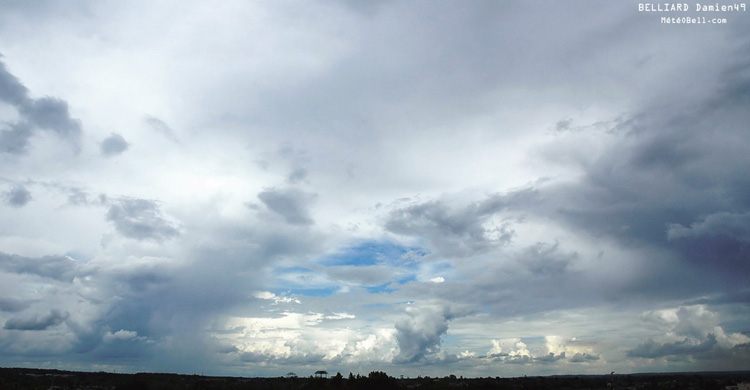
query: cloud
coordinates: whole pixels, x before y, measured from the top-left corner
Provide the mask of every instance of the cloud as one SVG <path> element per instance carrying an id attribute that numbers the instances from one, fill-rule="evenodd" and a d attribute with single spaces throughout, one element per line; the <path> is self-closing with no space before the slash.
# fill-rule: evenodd
<path id="1" fill-rule="evenodd" d="M 148 126 L 168 139 L 174 142 L 179 142 L 179 141 L 173 129 L 160 119 L 153 116 L 145 116 L 144 121 Z"/>
<path id="2" fill-rule="evenodd" d="M 122 153 L 128 149 L 129 145 L 121 135 L 113 133 L 101 143 L 100 147 L 100 151 L 103 156 L 109 157 L 117 155 Z"/>
<path id="3" fill-rule="evenodd" d="M 4 63 L 0 60 L 0 100 L 14 106 L 20 106 L 27 102 L 29 92 L 27 88 L 21 83 L 19 79 L 10 73 Z"/>
<path id="4" fill-rule="evenodd" d="M 28 89 L 14 76 L 8 70 L 4 63 L 0 61 L 0 100 L 16 108 L 20 118 L 17 122 L 10 124 L 8 129 L 0 130 L 0 151 L 12 154 L 25 154 L 29 140 L 36 129 L 51 131 L 62 139 L 67 140 L 76 153 L 80 152 L 81 134 L 81 123 L 70 116 L 68 104 L 63 100 L 54 97 L 30 98 Z"/>
<path id="5" fill-rule="evenodd" d="M 593 355 L 586 353 L 577 353 L 567 359 L 569 360 L 567 361 L 574 363 L 581 363 L 600 360 L 600 356 Z"/>
<path id="6" fill-rule="evenodd" d="M 448 331 L 448 322 L 457 316 L 448 307 L 426 306 L 417 308 L 407 308 L 408 316 L 403 318 L 395 324 L 399 353 L 393 359 L 394 364 L 414 363 L 433 356 L 439 352 L 443 335 Z"/>
<path id="7" fill-rule="evenodd" d="M 422 203 L 417 203 L 391 210 L 383 226 L 389 231 L 401 235 L 420 237 L 425 237 L 442 255 L 454 257 L 466 257 L 480 254 L 512 241 L 513 232 L 505 224 L 492 222 L 492 217 L 496 214 L 515 204 L 524 194 L 515 193 L 504 196 L 500 195 L 491 196 L 484 200 L 459 208 L 454 208 L 442 201 L 435 200 Z"/>
<path id="8" fill-rule="evenodd" d="M 147 240 L 164 241 L 175 237 L 180 234 L 175 224 L 169 221 L 163 216 L 161 211 L 157 202 L 144 199 L 139 199 L 123 198 L 113 202 L 107 213 L 107 220 L 114 223 L 115 227 L 119 233 L 126 237 L 138 240 Z"/>
<path id="9" fill-rule="evenodd" d="M 42 129 L 53 131 L 65 139 L 69 139 L 74 146 L 78 147 L 79 139 L 81 134 L 80 122 L 70 117 L 68 105 L 64 100 L 51 97 L 44 97 L 42 98 L 30 100 L 27 104 L 20 106 L 19 110 L 22 116 L 26 118 L 33 125 Z"/>
<path id="10" fill-rule="evenodd" d="M 375 286 L 390 282 L 405 274 L 403 270 L 394 267 L 376 266 L 332 266 L 325 269 L 326 274 L 335 280 L 346 281 L 346 282 L 355 283 L 367 286 Z"/>
<path id="11" fill-rule="evenodd" d="M 0 130 L 0 152 L 12 154 L 22 154 L 26 152 L 29 140 L 33 134 L 33 129 L 28 123 L 20 123 L 6 124 L 8 128 Z"/>
<path id="12" fill-rule="evenodd" d="M 60 324 L 70 315 L 66 312 L 63 313 L 57 310 L 51 310 L 49 314 L 40 317 L 35 315 L 30 317 L 15 317 L 10 319 L 5 322 L 4 329 L 12 330 L 31 331 L 41 331 Z"/>
<path id="13" fill-rule="evenodd" d="M 560 251 L 559 242 L 551 244 L 540 242 L 524 249 L 517 257 L 527 270 L 534 274 L 541 275 L 549 275 L 558 277 L 567 270 L 568 266 L 579 256 L 575 253 L 564 253 Z"/>
<path id="14" fill-rule="evenodd" d="M 561 354 L 555 355 L 554 353 L 550 352 L 549 354 L 537 357 L 534 358 L 534 360 L 542 362 L 548 362 L 546 363 L 554 362 L 565 359 L 566 355 L 565 352 L 559 353 Z"/>
<path id="15" fill-rule="evenodd" d="M 10 254 L 0 252 L 0 269 L 10 272 L 21 274 L 29 274 L 57 280 L 71 282 L 76 275 L 77 262 L 66 256 L 48 256 L 37 258 L 33 258 Z"/>
<path id="16" fill-rule="evenodd" d="M 708 352 L 717 344 L 716 335 L 709 334 L 706 339 L 698 343 L 691 342 L 687 337 L 682 341 L 670 343 L 658 343 L 651 339 L 643 343 L 632 349 L 627 351 L 627 356 L 632 357 L 653 358 L 657 358 L 674 355 L 691 355 Z"/>
<path id="17" fill-rule="evenodd" d="M 718 314 L 709 310 L 703 305 L 693 305 L 647 312 L 642 315 L 642 320 L 656 325 L 666 332 L 666 336 L 685 336 L 683 340 L 661 343 L 650 338 L 627 352 L 627 356 L 645 358 L 656 358 L 687 355 L 697 357 L 706 357 L 709 353 L 724 355 L 738 346 L 750 342 L 750 338 L 740 333 L 728 333 L 719 325 L 720 319 Z"/>
<path id="18" fill-rule="evenodd" d="M 694 222 L 688 227 L 678 224 L 669 224 L 667 231 L 667 236 L 669 240 L 673 240 L 697 238 L 709 236 L 718 236 L 722 235 L 731 238 L 744 242 L 750 242 L 750 213 L 737 213 L 719 212 L 707 216 L 700 221 Z"/>
<path id="19" fill-rule="evenodd" d="M 444 2 L 425 7 L 405 2 L 382 2 L 363 11 L 339 2 L 299 9 L 278 3 L 230 3 L 180 2 L 179 7 L 147 7 L 131 2 L 105 2 L 89 8 L 67 3 L 15 4 L 0 14 L 0 34 L 15 59 L 0 66 L 0 194 L 18 185 L 33 193 L 32 207 L 0 207 L 0 220 L 14 222 L 0 229 L 0 254 L 0 304 L 0 322 L 42 319 L 53 310 L 71 313 L 61 324 L 38 332 L 0 329 L 0 361 L 18 365 L 48 364 L 123 371 L 204 372 L 214 375 L 273 375 L 320 366 L 438 376 L 450 371 L 469 376 L 602 372 L 605 365 L 619 371 L 713 368 L 727 361 L 746 362 L 747 293 L 736 293 L 748 284 L 749 139 L 747 23 L 730 23 L 721 28 L 664 29 L 623 2 L 551 2 L 538 10 L 523 3 L 482 1 L 467 5 Z M 115 164 L 90 163 L 121 153 L 130 157 Z M 81 156 L 69 161 L 67 142 L 81 147 Z M 447 308 L 468 307 L 474 315 L 466 318 Z"/>
<path id="20" fill-rule="evenodd" d="M 295 189 L 285 189 L 281 190 L 273 188 L 262 191 L 257 196 L 265 206 L 276 214 L 284 218 L 287 223 L 294 225 L 312 225 L 314 222 L 310 216 L 308 207 L 315 198 L 315 194 L 306 193 Z"/>
<path id="21" fill-rule="evenodd" d="M 7 204 L 13 207 L 19 208 L 24 206 L 30 202 L 33 199 L 30 192 L 22 186 L 17 186 L 10 190 L 3 193 Z"/>
<path id="22" fill-rule="evenodd" d="M 103 337 L 103 342 L 110 342 L 114 340 L 131 340 L 137 338 L 138 336 L 137 332 L 136 332 L 122 329 L 116 332 L 107 332 Z"/>
<path id="23" fill-rule="evenodd" d="M 10 297 L 8 298 L 0 298 L 0 311 L 9 312 L 18 312 L 23 310 L 27 308 L 30 304 L 19 299 L 14 298 Z"/>

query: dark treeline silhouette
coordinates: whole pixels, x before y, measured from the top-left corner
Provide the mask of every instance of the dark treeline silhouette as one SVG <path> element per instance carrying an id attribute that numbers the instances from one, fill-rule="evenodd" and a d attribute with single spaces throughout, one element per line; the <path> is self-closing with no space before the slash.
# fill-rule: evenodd
<path id="1" fill-rule="evenodd" d="M 101 372 L 75 372 L 55 370 L 15 368 L 0 368 L 0 390 L 180 390 L 184 389 L 201 390 L 295 390 L 320 389 L 384 390 L 397 389 L 490 389 L 513 390 L 550 390 L 554 389 L 573 390 L 721 390 L 741 382 L 750 382 L 750 372 L 716 372 L 665 374 L 603 375 L 578 375 L 507 378 L 465 378 L 452 375 L 441 377 L 394 378 L 382 371 L 373 371 L 366 375 L 349 373 L 347 377 L 339 373 L 330 377 L 318 374 L 307 377 L 298 377 L 292 373 L 284 377 L 268 378 L 222 377 L 152 373 L 120 374 Z"/>

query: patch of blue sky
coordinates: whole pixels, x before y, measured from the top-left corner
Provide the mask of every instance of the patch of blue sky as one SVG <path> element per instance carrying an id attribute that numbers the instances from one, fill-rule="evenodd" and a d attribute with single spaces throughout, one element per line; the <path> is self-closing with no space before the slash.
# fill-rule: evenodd
<path id="1" fill-rule="evenodd" d="M 294 296 L 321 297 L 327 297 L 336 294 L 340 289 L 336 286 L 329 286 L 325 287 L 305 288 L 295 288 L 279 289 L 272 292 L 277 295 Z"/>
<path id="2" fill-rule="evenodd" d="M 326 266 L 339 266 L 343 265 L 354 266 L 368 266 L 380 264 L 397 265 L 404 267 L 412 266 L 416 259 L 426 256 L 428 253 L 421 248 L 404 246 L 389 242 L 365 241 L 349 247 L 344 248 L 338 252 L 322 257 L 317 262 Z"/>
<path id="3" fill-rule="evenodd" d="M 388 282 L 377 286 L 373 286 L 365 287 L 365 288 L 368 292 L 373 294 L 382 293 L 390 293 L 396 291 L 396 289 L 390 287 L 391 283 L 392 282 Z"/>
<path id="4" fill-rule="evenodd" d="M 411 282 L 413 282 L 417 280 L 417 275 L 415 274 L 407 274 L 400 278 L 396 279 L 396 283 L 400 284 L 401 285 Z"/>

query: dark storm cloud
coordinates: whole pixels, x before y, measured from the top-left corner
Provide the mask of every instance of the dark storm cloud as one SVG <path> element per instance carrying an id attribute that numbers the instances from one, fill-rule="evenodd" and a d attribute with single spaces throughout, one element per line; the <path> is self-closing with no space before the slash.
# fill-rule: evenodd
<path id="1" fill-rule="evenodd" d="M 119 233 L 126 237 L 138 240 L 147 240 L 164 241 L 180 235 L 176 225 L 165 218 L 162 213 L 157 202 L 151 200 L 126 198 L 117 200 L 112 203 L 107 213 L 107 220 L 113 223 Z"/>
<path id="2" fill-rule="evenodd" d="M 712 350 L 717 344 L 717 340 L 715 334 L 709 334 L 704 340 L 698 343 L 691 342 L 687 337 L 682 341 L 670 343 L 658 343 L 651 339 L 639 345 L 634 349 L 627 351 L 627 356 L 633 357 L 650 358 L 658 358 L 667 356 L 684 355 L 694 355 L 704 353 Z"/>
<path id="3" fill-rule="evenodd" d="M 698 221 L 694 222 L 688 227 L 678 224 L 669 224 L 667 231 L 667 236 L 669 240 L 674 240 L 716 236 L 724 236 L 738 240 L 743 242 L 750 243 L 750 213 L 733 214 L 725 212 L 719 212 L 705 217 Z"/>
<path id="4" fill-rule="evenodd" d="M 745 87 L 750 87 L 750 60 L 745 56 L 723 69 L 717 69 L 718 81 L 706 87 L 705 95 L 686 94 L 658 104 L 643 107 L 623 120 L 622 135 L 613 135 L 619 139 L 582 167 L 585 174 L 581 180 L 540 189 L 540 198 L 545 200 L 529 213 L 540 213 L 598 237 L 612 238 L 625 247 L 658 251 L 663 254 L 649 264 L 650 270 L 644 274 L 665 275 L 645 282 L 637 290 L 649 290 L 654 293 L 689 294 L 688 289 L 663 285 L 668 275 L 680 274 L 695 281 L 691 291 L 695 294 L 713 293 L 750 280 L 750 266 L 745 260 L 750 253 L 747 244 L 750 234 L 750 182 L 746 174 L 750 169 L 750 136 L 746 125 L 750 122 L 749 97 Z M 679 259 L 673 263 L 664 262 L 665 256 Z"/>
<path id="5" fill-rule="evenodd" d="M 533 192 L 521 191 L 507 195 L 493 195 L 482 201 L 473 203 L 461 208 L 453 208 L 441 201 L 430 201 L 395 209 L 390 212 L 384 225 L 388 231 L 402 235 L 424 237 L 445 256 L 460 257 L 476 255 L 510 242 L 514 233 L 504 225 L 490 227 L 486 226 L 492 216 L 510 207 L 516 206 L 519 200 L 525 197 L 532 198 Z"/>
<path id="6" fill-rule="evenodd" d="M 38 331 L 45 330 L 51 327 L 61 324 L 64 320 L 68 318 L 69 314 L 66 312 L 63 313 L 57 310 L 51 310 L 48 315 L 40 316 L 36 315 L 28 317 L 15 317 L 7 320 L 4 326 L 4 329 L 12 330 L 33 331 Z"/>
<path id="7" fill-rule="evenodd" d="M 28 143 L 35 130 L 39 129 L 53 132 L 61 138 L 69 142 L 74 151 L 80 151 L 81 131 L 80 122 L 70 116 L 68 104 L 63 100 L 52 97 L 44 97 L 36 99 L 30 98 L 28 89 L 13 75 L 8 71 L 4 63 L 0 61 L 0 100 L 12 106 L 17 109 L 20 119 L 17 123 L 5 124 L 9 127 L 0 131 L 0 151 L 12 154 L 22 154 L 26 152 Z"/>
<path id="8" fill-rule="evenodd" d="M 315 194 L 306 193 L 295 189 L 280 189 L 271 188 L 259 193 L 258 197 L 266 207 L 283 218 L 288 223 L 294 225 L 310 225 L 314 223 L 309 213 L 309 206 L 316 196 Z"/>
<path id="9" fill-rule="evenodd" d="M 25 188 L 21 186 L 18 186 L 4 193 L 5 200 L 8 205 L 15 207 L 22 207 L 29 203 L 32 199 L 31 193 Z"/>
<path id="10" fill-rule="evenodd" d="M 739 303 L 750 304 L 750 290 L 746 289 L 740 289 L 742 290 L 729 291 L 725 293 L 716 294 L 711 296 L 699 298 L 693 301 L 685 302 L 685 305 L 698 305 L 702 304 L 711 305 L 719 305 Z"/>
<path id="11" fill-rule="evenodd" d="M 37 258 L 33 258 L 10 254 L 0 252 L 0 269 L 13 273 L 24 274 L 30 274 L 62 281 L 70 282 L 74 279 L 76 270 L 77 263 L 69 258 L 61 256 L 48 256 Z"/>
<path id="12" fill-rule="evenodd" d="M 117 155 L 122 153 L 128 149 L 129 145 L 126 141 L 120 134 L 113 133 L 101 143 L 100 147 L 100 151 L 103 156 L 109 157 Z"/>

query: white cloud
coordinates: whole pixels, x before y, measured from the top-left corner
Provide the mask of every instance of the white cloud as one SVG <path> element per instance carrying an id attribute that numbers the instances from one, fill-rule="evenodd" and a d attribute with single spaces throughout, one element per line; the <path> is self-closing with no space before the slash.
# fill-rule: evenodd
<path id="1" fill-rule="evenodd" d="M 122 329 L 115 332 L 108 332 L 104 334 L 103 339 L 106 342 L 110 342 L 114 340 L 131 340 L 137 338 L 137 332 L 133 331 L 129 331 Z"/>

